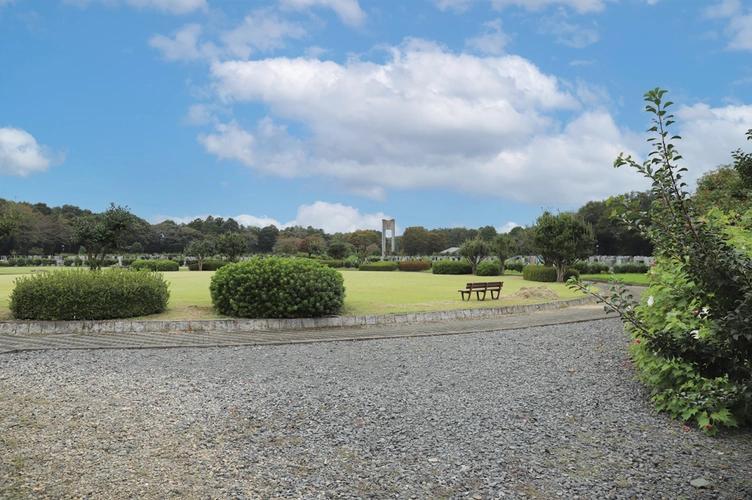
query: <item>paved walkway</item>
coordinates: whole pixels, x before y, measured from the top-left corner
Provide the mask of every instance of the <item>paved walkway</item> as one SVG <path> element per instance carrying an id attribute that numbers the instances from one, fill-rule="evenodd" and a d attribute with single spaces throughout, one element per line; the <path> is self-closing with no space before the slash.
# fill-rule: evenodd
<path id="1" fill-rule="evenodd" d="M 602 305 L 587 305 L 534 313 L 479 319 L 468 319 L 438 322 L 354 327 L 303 329 L 285 331 L 223 332 L 142 332 L 94 334 L 0 335 L 0 354 L 26 351 L 56 349 L 120 349 L 239 346 L 283 344 L 428 336 L 506 330 L 548 325 L 597 320 L 618 317 L 614 314 L 605 315 Z"/>

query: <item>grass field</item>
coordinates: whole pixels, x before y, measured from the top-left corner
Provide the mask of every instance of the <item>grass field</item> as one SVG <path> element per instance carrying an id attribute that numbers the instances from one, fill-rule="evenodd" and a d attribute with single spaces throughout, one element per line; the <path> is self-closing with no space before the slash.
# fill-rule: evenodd
<path id="1" fill-rule="evenodd" d="M 510 296 L 524 287 L 536 287 L 543 284 L 524 281 L 520 274 L 495 277 L 480 277 L 465 275 L 436 275 L 424 272 L 413 273 L 401 272 L 366 272 L 343 269 L 346 291 L 344 315 L 359 315 L 491 307 L 536 303 L 544 301 L 540 299 L 521 299 Z M 170 284 L 171 297 L 166 312 L 143 319 L 216 319 L 224 317 L 216 314 L 212 308 L 209 290 L 210 279 L 214 272 L 191 272 L 184 268 L 179 272 L 165 272 L 164 277 Z M 500 301 L 462 301 L 458 290 L 465 288 L 465 284 L 470 281 L 499 281 L 505 281 Z M 0 319 L 10 319 L 8 298 L 14 286 L 15 279 L 20 275 L 46 271 L 52 268 L 11 267 L 0 269 Z M 582 298 L 582 293 L 570 290 L 563 284 L 555 283 L 544 284 L 557 293 L 560 299 Z"/>

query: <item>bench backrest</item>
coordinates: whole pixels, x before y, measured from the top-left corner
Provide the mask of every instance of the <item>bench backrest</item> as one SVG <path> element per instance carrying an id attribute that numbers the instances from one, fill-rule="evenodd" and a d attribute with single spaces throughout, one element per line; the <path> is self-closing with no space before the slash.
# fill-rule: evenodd
<path id="1" fill-rule="evenodd" d="M 477 289 L 498 288 L 502 288 L 503 282 L 478 282 L 474 283 L 467 283 L 466 288 L 469 289 Z"/>

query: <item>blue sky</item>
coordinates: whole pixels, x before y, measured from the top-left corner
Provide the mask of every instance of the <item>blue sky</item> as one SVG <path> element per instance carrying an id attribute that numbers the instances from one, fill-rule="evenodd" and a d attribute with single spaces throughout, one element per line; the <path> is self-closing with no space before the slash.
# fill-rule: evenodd
<path id="1" fill-rule="evenodd" d="M 532 223 L 543 209 L 575 209 L 587 202 L 648 186 L 636 173 L 611 167 L 621 150 L 642 159 L 647 154 L 643 93 L 658 86 L 670 90 L 690 182 L 717 165 L 730 162 L 730 151 L 746 146 L 743 133 L 752 126 L 752 3 L 747 0 L 266 0 L 0 0 L 0 198 L 51 205 L 73 204 L 99 213 L 112 201 L 153 223 L 168 218 L 181 222 L 208 215 L 231 217 L 246 225 L 314 225 L 330 232 L 380 228 L 382 218 L 396 218 L 399 233 L 406 227 L 493 226 L 501 230 Z"/>

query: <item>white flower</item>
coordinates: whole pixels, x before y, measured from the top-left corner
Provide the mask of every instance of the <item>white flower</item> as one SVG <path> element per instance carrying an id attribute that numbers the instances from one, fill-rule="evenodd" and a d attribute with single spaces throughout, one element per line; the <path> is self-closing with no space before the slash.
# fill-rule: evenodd
<path id="1" fill-rule="evenodd" d="M 694 338 L 699 340 L 699 330 L 694 330 L 690 332 Z"/>
<path id="2" fill-rule="evenodd" d="M 651 296 L 649 296 L 647 303 L 648 306 L 652 306 L 654 303 L 654 298 L 651 294 Z"/>
<path id="3" fill-rule="evenodd" d="M 706 315 L 709 313 L 709 309 L 707 307 L 703 307 L 702 310 L 703 314 Z"/>

